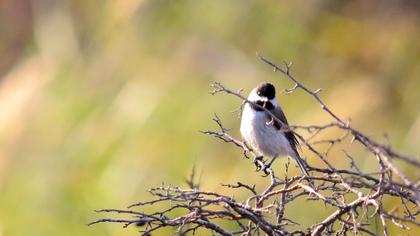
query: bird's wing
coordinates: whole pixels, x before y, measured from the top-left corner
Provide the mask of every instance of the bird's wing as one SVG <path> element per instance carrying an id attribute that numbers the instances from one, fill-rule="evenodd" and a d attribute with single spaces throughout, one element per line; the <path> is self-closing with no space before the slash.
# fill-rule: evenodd
<path id="1" fill-rule="evenodd" d="M 299 144 L 299 143 L 296 137 L 292 131 L 288 130 L 289 131 L 285 131 L 284 133 L 291 146 L 297 154 L 297 150 L 296 149 Z M 276 108 L 269 111 L 278 119 L 285 124 L 288 125 L 288 122 L 281 108 L 279 107 Z M 268 122 L 272 122 L 273 126 L 278 130 L 280 130 L 282 128 L 282 124 L 274 119 L 272 118 L 270 114 L 267 114 L 267 116 Z"/>
<path id="2" fill-rule="evenodd" d="M 294 152 L 295 156 L 292 156 L 296 161 L 301 171 L 304 176 L 309 177 L 309 174 L 306 169 L 305 166 L 307 166 L 306 162 L 302 159 L 296 149 L 299 144 L 299 143 L 296 137 L 292 131 L 289 130 L 284 132 L 285 136 L 289 142 Z M 283 112 L 280 107 L 278 107 L 269 111 L 282 122 L 287 125 L 288 125 L 287 119 L 286 118 Z M 282 129 L 282 124 L 274 119 L 272 117 L 270 114 L 267 114 L 267 118 L 269 123 L 272 122 L 274 127 L 278 130 Z"/>

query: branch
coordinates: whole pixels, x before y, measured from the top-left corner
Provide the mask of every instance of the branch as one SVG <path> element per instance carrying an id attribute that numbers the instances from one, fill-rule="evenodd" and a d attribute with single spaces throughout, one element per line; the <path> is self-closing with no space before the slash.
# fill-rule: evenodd
<path id="1" fill-rule="evenodd" d="M 126 210 L 112 209 L 104 209 L 96 212 L 108 214 L 115 213 L 125 217 L 117 218 L 103 218 L 92 222 L 87 225 L 102 223 L 119 223 L 126 227 L 134 225 L 140 226 L 142 235 L 149 235 L 163 228 L 172 227 L 178 234 L 196 233 L 205 230 L 224 235 L 333 235 L 346 235 L 350 230 L 355 234 L 362 232 L 369 235 L 378 235 L 378 232 L 373 232 L 369 229 L 372 217 L 381 221 L 384 236 L 388 234 L 388 224 L 392 223 L 403 230 L 409 229 L 409 225 L 420 226 L 416 218 L 420 213 L 419 206 L 420 200 L 419 181 L 409 179 L 397 166 L 394 162 L 400 162 L 420 170 L 420 161 L 412 157 L 403 155 L 393 149 L 387 144 L 381 144 L 351 126 L 350 122 L 342 120 L 332 109 L 327 106 L 319 96 L 321 89 L 311 90 L 292 76 L 290 62 L 282 67 L 259 55 L 261 60 L 282 74 L 293 83 L 293 87 L 285 91 L 290 94 L 300 89 L 310 96 L 333 120 L 326 124 L 294 125 L 286 125 L 265 108 L 255 104 L 282 125 L 281 131 L 289 131 L 294 132 L 306 154 L 318 161 L 318 165 L 307 163 L 307 169 L 312 176 L 289 176 L 289 161 L 285 166 L 284 178 L 279 178 L 274 170 L 268 167 L 263 158 L 256 153 L 243 141 L 230 133 L 231 129 L 224 126 L 222 120 L 215 114 L 213 120 L 217 126 L 217 130 L 200 131 L 239 149 L 245 160 L 251 159 L 257 171 L 264 171 L 262 178 L 268 177 L 268 183 L 258 186 L 237 180 L 236 184 L 223 184 L 221 185 L 234 191 L 244 188 L 246 196 L 235 191 L 236 196 L 244 196 L 246 200 L 240 201 L 222 192 L 203 191 L 195 180 L 195 167 L 186 181 L 189 188 L 165 186 L 149 189 L 152 199 L 131 204 Z M 321 222 L 314 222 L 308 227 L 300 226 L 298 219 L 291 219 L 288 215 L 289 205 L 298 199 L 304 199 L 302 208 L 312 209 L 314 202 L 321 202 L 335 210 Z M 357 157 L 349 150 L 354 140 L 365 148 L 366 156 L 373 159 L 376 164 L 374 173 L 365 173 L 357 164 Z M 226 87 L 220 83 L 213 83 L 211 94 L 215 95 L 222 93 L 238 98 L 241 105 L 252 102 L 241 94 L 241 90 L 235 91 Z M 392 210 L 386 210 L 384 199 L 395 198 L 401 203 Z M 332 159 L 345 161 L 349 164 L 348 168 L 337 167 Z M 338 129 L 341 135 L 330 135 L 332 129 Z M 374 213 L 368 216 L 368 210 L 374 208 Z M 332 136 L 320 138 L 321 133 Z M 330 150 L 340 148 L 339 153 Z"/>

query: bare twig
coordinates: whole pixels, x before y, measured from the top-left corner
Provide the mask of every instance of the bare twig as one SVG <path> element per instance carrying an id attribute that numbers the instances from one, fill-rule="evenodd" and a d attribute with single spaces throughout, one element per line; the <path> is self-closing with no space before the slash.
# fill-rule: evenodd
<path id="1" fill-rule="evenodd" d="M 106 222 L 123 224 L 123 228 L 133 225 L 142 225 L 142 235 L 148 235 L 166 227 L 173 227 L 178 234 L 196 234 L 203 229 L 223 235 L 303 235 L 345 235 L 350 232 L 356 235 L 360 232 L 370 235 L 378 235 L 369 228 L 372 217 L 381 222 L 384 235 L 388 235 L 388 222 L 404 230 L 409 229 L 410 224 L 419 228 L 420 223 L 416 218 L 419 213 L 420 196 L 419 189 L 420 181 L 408 178 L 399 164 L 411 165 L 419 170 L 420 160 L 399 153 L 393 149 L 389 143 L 380 144 L 353 127 L 349 122 L 342 119 L 324 103 L 320 96 L 321 89 L 311 90 L 291 75 L 291 63 L 285 63 L 282 67 L 261 56 L 261 60 L 271 66 L 292 82 L 292 88 L 284 90 L 286 94 L 292 94 L 297 90 L 301 90 L 308 94 L 331 118 L 330 123 L 313 125 L 285 125 L 262 106 L 254 103 L 282 125 L 282 131 L 293 131 L 312 161 L 319 166 L 307 164 L 307 168 L 312 175 L 308 178 L 300 176 L 289 176 L 289 161 L 285 166 L 285 177 L 280 179 L 271 168 L 267 168 L 263 159 L 255 153 L 246 143 L 230 134 L 230 129 L 226 128 L 216 114 L 213 119 L 218 129 L 201 132 L 238 147 L 245 157 L 252 160 L 258 171 L 263 170 L 267 173 L 269 182 L 266 186 L 257 186 L 242 182 L 222 185 L 233 190 L 244 189 L 247 196 L 243 202 L 222 193 L 201 190 L 197 185 L 195 167 L 187 181 L 188 189 L 166 186 L 151 189 L 152 200 L 138 202 L 129 206 L 130 210 L 106 209 L 97 211 L 104 213 L 118 213 L 126 218 L 105 218 L 94 221 L 88 225 Z M 308 227 L 301 226 L 298 220 L 288 217 L 288 204 L 304 197 L 309 210 L 314 201 L 321 202 L 333 208 L 333 212 L 320 222 L 314 222 Z M 374 173 L 366 173 L 356 163 L 356 156 L 341 146 L 349 141 L 350 137 L 364 147 L 366 154 L 361 158 L 373 158 L 376 164 Z M 224 93 L 239 99 L 241 104 L 252 103 L 241 94 L 242 89 L 236 92 L 219 83 L 213 83 L 211 94 Z M 384 197 L 397 199 L 401 203 L 392 210 L 386 210 L 383 201 Z M 351 169 L 338 168 L 335 160 L 349 160 Z M 320 139 L 320 134 L 333 133 L 331 129 L 338 129 L 341 135 Z M 148 206 L 155 206 L 151 212 L 143 212 Z M 341 152 L 329 151 L 340 147 Z M 237 227 L 232 229 L 232 223 Z"/>

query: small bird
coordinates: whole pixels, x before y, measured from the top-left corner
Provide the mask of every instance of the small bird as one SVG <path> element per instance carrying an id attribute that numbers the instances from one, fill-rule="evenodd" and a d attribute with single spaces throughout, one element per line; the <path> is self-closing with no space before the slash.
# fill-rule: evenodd
<path id="1" fill-rule="evenodd" d="M 272 84 L 264 82 L 260 84 L 250 92 L 248 98 L 249 102 L 244 105 L 242 113 L 240 131 L 245 141 L 253 150 L 262 155 L 272 157 L 272 159 L 267 166 L 268 169 L 275 159 L 280 156 L 289 156 L 295 159 L 303 175 L 309 178 L 309 175 L 305 168 L 304 162 L 299 155 L 297 151 L 298 141 L 293 132 L 284 127 L 281 131 L 283 124 L 289 125 L 288 124 L 287 120 L 280 106 L 277 101 L 275 88 Z M 280 123 L 272 117 L 275 117 L 283 123 Z M 270 113 L 260 107 L 266 108 Z"/>

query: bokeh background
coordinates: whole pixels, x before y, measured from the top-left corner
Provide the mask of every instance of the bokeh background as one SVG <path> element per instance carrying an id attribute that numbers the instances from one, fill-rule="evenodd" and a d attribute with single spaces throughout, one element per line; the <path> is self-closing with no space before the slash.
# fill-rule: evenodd
<path id="1" fill-rule="evenodd" d="M 413 156 L 418 156 L 420 136 L 420 2 L 415 0 L 350 1 L 302 0 L 295 1 L 149 0 L 94 1 L 88 0 L 0 0 L 0 235 L 10 236 L 17 235 L 137 235 L 138 228 L 122 229 L 120 225 L 104 224 L 87 228 L 85 224 L 100 217 L 94 210 L 104 208 L 123 208 L 137 201 L 149 199 L 146 189 L 164 183 L 182 186 L 194 163 L 201 177 L 201 188 L 216 191 L 227 191 L 219 184 L 240 181 L 262 185 L 267 181 L 259 177 L 250 161 L 242 159 L 240 150 L 197 132 L 215 127 L 211 120 L 213 113 L 217 112 L 234 135 L 238 135 L 239 115 L 233 112 L 241 101 L 225 95 L 211 96 L 209 85 L 216 80 L 233 89 L 244 88 L 246 94 L 260 81 L 271 81 L 281 90 L 293 86 L 255 57 L 258 52 L 276 62 L 294 61 L 293 74 L 311 88 L 323 87 L 322 97 L 331 108 L 344 118 L 351 118 L 354 125 L 378 140 L 385 141 L 384 133 L 395 148 Z M 290 95 L 280 94 L 279 99 L 292 124 L 321 124 L 330 121 L 314 101 L 301 91 Z M 289 217 L 305 224 L 321 219 L 330 212 L 321 205 L 314 205 L 309 209 L 295 204 L 286 213 Z M 371 168 L 369 158 L 361 153 L 358 163 L 365 169 Z M 407 166 L 401 166 L 413 180 L 420 176 Z M 333 162 L 340 166 L 349 164 L 337 157 Z M 276 168 L 284 168 L 285 159 L 276 162 Z M 407 233 L 414 236 L 420 232 L 415 228 Z M 400 232 L 391 226 L 391 236 Z"/>

